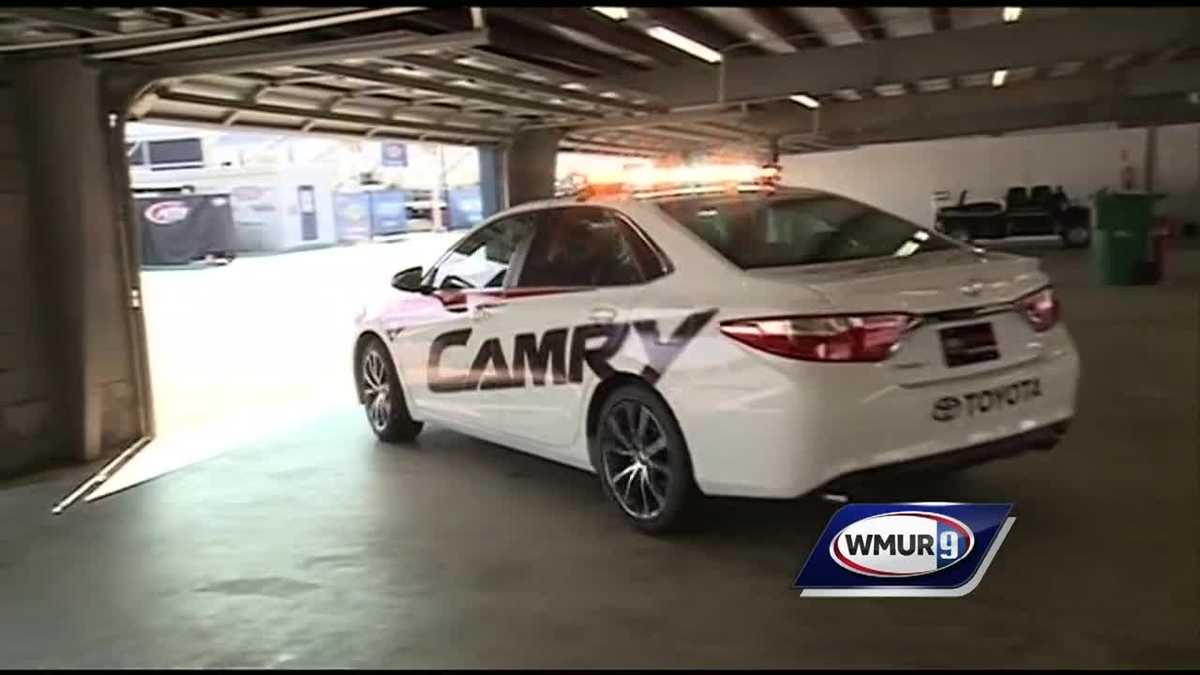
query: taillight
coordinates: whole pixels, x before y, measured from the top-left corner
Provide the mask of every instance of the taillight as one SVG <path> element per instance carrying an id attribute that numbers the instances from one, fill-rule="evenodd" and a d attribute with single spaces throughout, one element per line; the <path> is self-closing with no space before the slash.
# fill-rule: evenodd
<path id="1" fill-rule="evenodd" d="M 1015 304 L 1036 332 L 1044 332 L 1056 324 L 1060 314 L 1060 308 L 1052 288 L 1047 287 L 1017 300 Z"/>
<path id="2" fill-rule="evenodd" d="M 886 359 L 915 319 L 909 314 L 874 314 L 857 316 L 787 317 L 725 321 L 719 327 L 724 334 L 747 345 L 776 355 L 800 360 L 838 362 L 872 362 Z"/>

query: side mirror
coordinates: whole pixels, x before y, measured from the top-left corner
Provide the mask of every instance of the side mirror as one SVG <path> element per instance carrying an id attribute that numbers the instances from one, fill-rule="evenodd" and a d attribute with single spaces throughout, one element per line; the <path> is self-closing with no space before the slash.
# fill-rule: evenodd
<path id="1" fill-rule="evenodd" d="M 396 289 L 407 292 L 414 292 L 427 293 L 429 289 L 422 285 L 423 271 L 420 266 L 405 269 L 395 274 L 392 278 L 391 285 Z"/>

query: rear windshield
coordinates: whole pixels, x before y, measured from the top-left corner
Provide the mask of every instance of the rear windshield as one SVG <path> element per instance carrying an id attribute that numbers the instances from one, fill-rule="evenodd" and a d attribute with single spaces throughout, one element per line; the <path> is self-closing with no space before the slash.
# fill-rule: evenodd
<path id="1" fill-rule="evenodd" d="M 756 194 L 710 196 L 658 201 L 658 206 L 742 269 L 821 263 L 883 257 L 904 257 L 928 251 L 958 248 L 954 242 L 900 218 L 848 198 L 826 193 L 807 192 L 771 196 Z"/>

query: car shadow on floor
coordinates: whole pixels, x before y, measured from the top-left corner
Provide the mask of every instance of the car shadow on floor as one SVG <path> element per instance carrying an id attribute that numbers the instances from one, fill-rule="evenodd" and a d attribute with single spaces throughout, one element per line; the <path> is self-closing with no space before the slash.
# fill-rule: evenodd
<path id="1" fill-rule="evenodd" d="M 445 429 L 430 427 L 412 443 L 396 446 L 379 443 L 376 450 L 389 456 L 402 457 L 404 453 L 418 452 L 423 455 L 440 455 L 438 464 L 461 467 L 465 463 L 483 473 L 510 480 L 521 481 L 540 492 L 541 498 L 566 512 L 583 513 L 622 524 L 623 516 L 615 506 L 605 500 L 597 476 L 559 463 Z M 717 540 L 742 545 L 753 542 L 792 542 L 797 535 L 814 542 L 830 517 L 843 503 L 827 499 L 820 491 L 792 499 L 767 499 L 697 496 L 690 506 L 694 511 L 687 525 L 669 539 L 709 544 Z M 856 487 L 848 496 L 851 502 L 971 501 L 974 488 L 967 474 L 957 472 L 906 476 L 904 481 L 882 482 Z"/>

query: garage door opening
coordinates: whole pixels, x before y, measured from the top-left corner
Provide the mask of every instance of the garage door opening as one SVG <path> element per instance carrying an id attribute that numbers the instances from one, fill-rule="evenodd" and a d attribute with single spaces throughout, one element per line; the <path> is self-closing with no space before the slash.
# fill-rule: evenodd
<path id="1" fill-rule="evenodd" d="M 404 267 L 430 265 L 458 238 L 484 219 L 478 150 L 474 147 L 312 136 L 165 124 L 130 123 L 125 131 L 134 209 L 141 240 L 141 282 L 156 436 L 86 499 L 97 499 L 327 415 L 359 415 L 350 363 L 354 316 L 370 300 L 392 292 L 391 277 Z M 647 165 L 647 159 L 566 152 L 558 154 L 556 177 Z"/>
<path id="2" fill-rule="evenodd" d="M 411 265 L 428 266 L 458 237 L 482 220 L 478 152 L 474 147 L 332 138 L 131 122 L 125 130 L 134 208 L 142 244 L 141 284 L 156 432 L 155 439 L 89 498 L 97 498 L 326 414 L 357 414 L 350 358 L 354 315 L 371 297 L 390 292 L 391 275 Z"/>

